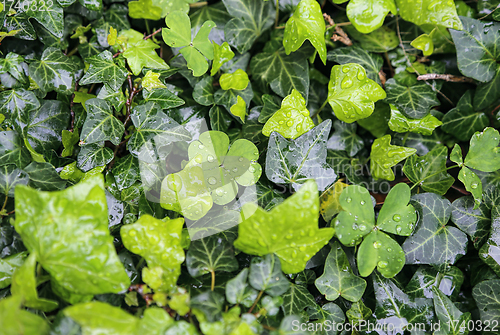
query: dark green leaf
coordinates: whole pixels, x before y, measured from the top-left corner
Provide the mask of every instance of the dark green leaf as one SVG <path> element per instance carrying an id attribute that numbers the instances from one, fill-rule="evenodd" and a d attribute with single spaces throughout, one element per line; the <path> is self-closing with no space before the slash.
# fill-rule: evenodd
<path id="1" fill-rule="evenodd" d="M 87 112 L 87 116 L 80 135 L 81 144 L 93 144 L 108 140 L 117 146 L 121 141 L 121 139 L 125 130 L 123 123 L 114 116 L 111 104 L 105 100 L 94 98 L 86 101 L 85 104 Z"/>
<path id="2" fill-rule="evenodd" d="M 439 100 L 437 98 L 437 94 L 430 85 L 420 82 L 410 86 L 403 85 L 392 78 L 386 81 L 387 100 L 386 101 L 396 106 L 402 113 L 410 118 L 421 118 L 425 116 L 429 113 L 431 108 L 440 104 Z"/>
<path id="3" fill-rule="evenodd" d="M 197 277 L 207 273 L 214 273 L 219 271 L 230 272 L 237 270 L 239 264 L 235 258 L 232 246 L 229 242 L 222 239 L 216 235 L 211 235 L 191 242 L 189 250 L 186 256 L 186 265 L 190 274 L 194 277 Z"/>

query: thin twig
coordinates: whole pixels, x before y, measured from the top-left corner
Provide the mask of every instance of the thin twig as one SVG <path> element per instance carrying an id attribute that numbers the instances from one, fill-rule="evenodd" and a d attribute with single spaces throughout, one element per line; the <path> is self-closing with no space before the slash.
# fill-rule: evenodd
<path id="1" fill-rule="evenodd" d="M 429 74 L 419 75 L 416 80 L 444 80 L 449 82 L 468 83 L 474 83 L 474 80 L 471 78 L 461 76 L 457 76 L 449 74 L 438 74 L 433 73 Z"/>
<path id="2" fill-rule="evenodd" d="M 123 51 L 120 51 L 116 53 L 113 55 L 113 59 L 114 58 L 118 57 L 122 52 L 123 54 Z"/>
<path id="3" fill-rule="evenodd" d="M 247 313 L 251 314 L 253 310 L 256 306 L 258 302 L 262 296 L 264 291 L 261 290 L 258 295 L 253 304 Z"/>
<path id="4" fill-rule="evenodd" d="M 381 69 L 378 74 L 380 80 L 383 88 L 385 88 L 386 79 L 386 75 L 383 71 L 382 69 Z"/>
<path id="5" fill-rule="evenodd" d="M 393 76 L 394 78 L 395 73 L 394 68 L 393 68 L 388 54 L 386 50 L 386 52 L 384 54 L 386 60 L 388 64 L 389 70 L 392 78 Z"/>
<path id="6" fill-rule="evenodd" d="M 335 23 L 333 19 L 328 14 L 324 13 L 323 14 L 324 19 L 328 22 L 330 27 L 335 27 L 335 33 L 331 38 L 333 42 L 339 41 L 346 45 L 346 46 L 350 46 L 354 44 L 352 42 L 346 33 L 343 30 L 340 25 L 336 24 Z"/>
<path id="7" fill-rule="evenodd" d="M 161 32 L 162 30 L 162 28 L 159 28 L 159 29 L 148 35 L 143 37 L 144 40 L 146 40 Z"/>

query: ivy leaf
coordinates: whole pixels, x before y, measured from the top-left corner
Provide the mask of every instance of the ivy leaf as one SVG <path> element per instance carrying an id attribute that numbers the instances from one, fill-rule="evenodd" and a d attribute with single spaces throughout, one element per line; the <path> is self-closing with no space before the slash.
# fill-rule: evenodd
<path id="1" fill-rule="evenodd" d="M 307 108 L 305 100 L 297 90 L 293 89 L 291 94 L 284 98 L 281 104 L 281 108 L 274 113 L 267 121 L 262 129 L 262 133 L 266 136 L 270 136 L 273 131 L 275 131 L 283 136 L 284 138 L 295 139 L 315 127 Z"/>
<path id="2" fill-rule="evenodd" d="M 347 47 L 337 48 L 328 52 L 328 60 L 333 61 L 342 65 L 344 64 L 353 63 L 361 65 L 365 69 L 367 77 L 372 80 L 380 84 L 380 80 L 379 73 L 381 71 L 383 64 L 383 60 L 381 56 L 367 52 L 366 50 L 360 47 L 356 46 Z"/>
<path id="3" fill-rule="evenodd" d="M 426 56 L 431 56 L 434 51 L 434 44 L 432 41 L 431 33 L 430 35 L 424 34 L 421 35 L 412 41 L 411 41 L 410 45 L 415 48 L 419 50 L 421 50 L 425 57 Z"/>
<path id="4" fill-rule="evenodd" d="M 156 6 L 152 0 L 140 0 L 136 1 L 130 1 L 128 4 L 130 18 L 140 19 L 159 20 L 162 16 L 162 7 Z M 185 4 L 181 0 L 180 3 Z"/>
<path id="5" fill-rule="evenodd" d="M 222 0 L 228 12 L 233 18 L 225 26 L 224 31 L 226 39 L 229 44 L 237 49 L 240 54 L 242 54 L 250 49 L 252 45 L 262 33 L 272 26 L 274 22 L 275 10 L 270 2 L 247 0 Z"/>
<path id="6" fill-rule="evenodd" d="M 188 68 L 192 70 L 195 77 L 203 75 L 208 69 L 208 64 L 204 57 L 212 60 L 214 56 L 213 46 L 208 37 L 210 31 L 216 24 L 212 21 L 205 21 L 195 37 L 191 41 L 191 22 L 189 17 L 186 13 L 179 11 L 175 11 L 168 14 L 165 19 L 168 28 L 162 28 L 162 37 L 166 44 L 172 47 L 181 48 L 180 52 L 186 60 Z"/>
<path id="7" fill-rule="evenodd" d="M 139 105 L 134 108 L 131 113 L 131 119 L 136 129 L 130 138 L 127 144 L 127 148 L 131 154 L 137 157 L 142 154 L 147 156 L 146 152 L 153 150 L 155 146 L 158 147 L 177 141 L 189 141 L 191 137 L 190 133 L 182 126 L 162 111 L 157 104 L 150 102 L 143 105 Z"/>
<path id="8" fill-rule="evenodd" d="M 376 272 L 372 275 L 376 304 L 374 315 L 376 319 L 372 322 L 382 323 L 391 323 L 395 329 L 404 329 L 410 324 L 418 324 L 416 323 L 430 324 L 434 318 L 432 302 L 428 299 L 412 299 L 405 293 L 390 279 L 384 278 Z"/>
<path id="9" fill-rule="evenodd" d="M 449 264 L 453 264 L 460 256 L 465 254 L 468 240 L 465 234 L 456 228 L 446 225 L 451 215 L 451 203 L 445 198 L 433 193 L 424 193 L 412 195 L 412 203 L 419 213 L 418 217 L 417 228 L 409 238 L 403 243 L 402 247 L 406 255 L 406 264 L 428 264 L 436 266 L 445 266 Z"/>
<path id="10" fill-rule="evenodd" d="M 309 56 L 307 52 L 299 50 L 292 55 L 286 55 L 282 49 L 275 52 L 263 52 L 252 57 L 250 64 L 250 70 L 252 74 L 252 78 L 266 88 L 268 84 L 275 93 L 282 97 L 288 96 L 295 88 L 307 101 L 309 90 L 309 68 L 307 58 Z"/>
<path id="11" fill-rule="evenodd" d="M 318 229 L 317 222 L 319 214 L 319 200 L 316 183 L 312 180 L 304 184 L 296 193 L 268 212 L 251 204 L 244 204 L 242 213 L 256 212 L 239 224 L 239 237 L 234 243 L 235 247 L 246 253 L 260 256 L 273 253 L 281 260 L 284 273 L 294 273 L 302 271 L 305 267 L 307 261 L 315 254 L 330 240 L 334 232 L 332 228 Z M 304 216 L 289 216 L 297 210 Z M 261 222 L 273 222 L 273 225 L 262 225 Z M 285 237 L 278 240 L 278 236 Z"/>
<path id="12" fill-rule="evenodd" d="M 106 147 L 101 143 L 95 143 L 82 146 L 77 158 L 77 167 L 84 172 L 87 172 L 97 167 L 106 165 L 112 161 L 114 156 L 113 152 L 110 148 Z"/>
<path id="13" fill-rule="evenodd" d="M 22 252 L 0 259 L 0 288 L 3 289 L 11 285 L 12 281 L 12 277 L 15 271 L 22 266 L 25 261 L 27 257 L 27 252 Z"/>
<path id="14" fill-rule="evenodd" d="M 248 279 L 251 286 L 256 290 L 263 291 L 269 295 L 274 296 L 281 296 L 290 288 L 290 283 L 281 270 L 281 264 L 279 258 L 272 255 L 266 255 L 264 258 L 256 257 L 252 259 L 250 266 L 250 270 Z"/>
<path id="15" fill-rule="evenodd" d="M 500 149 L 498 145 L 500 141 L 500 137 L 499 132 L 495 129 L 490 127 L 486 127 L 483 132 L 475 132 L 470 141 L 470 147 L 464 161 L 465 165 L 471 168 L 486 172 L 492 172 L 500 169 Z"/>
<path id="16" fill-rule="evenodd" d="M 400 183 L 392 187 L 384 202 L 384 204 L 379 213 L 377 220 L 377 226 L 382 230 L 386 232 L 403 236 L 409 236 L 412 232 L 417 220 L 417 215 L 413 206 L 407 203 L 410 201 L 410 189 L 408 185 L 403 183 Z"/>
<path id="17" fill-rule="evenodd" d="M 161 47 L 149 39 L 145 40 L 141 39 L 134 44 L 129 46 L 123 53 L 123 55 L 127 60 L 127 62 L 131 69 L 134 75 L 139 75 L 144 67 L 155 69 L 169 69 L 169 67 L 164 60 L 159 57 L 155 50 L 156 49 Z"/>
<path id="18" fill-rule="evenodd" d="M 115 179 L 115 182 L 119 190 L 122 190 L 130 187 L 138 180 L 140 180 L 140 175 L 138 159 L 132 155 L 128 155 L 117 159 L 111 171 Z"/>
<path id="19" fill-rule="evenodd" d="M 142 273 L 144 281 L 152 288 L 163 292 L 169 292 L 176 286 L 177 279 L 180 274 L 180 266 L 185 258 L 184 251 L 180 245 L 182 228 L 184 221 L 182 218 L 175 219 L 164 222 L 147 215 L 142 215 L 136 223 L 128 225 L 122 226 L 120 233 L 124 246 L 132 252 L 141 256 L 146 260 L 148 267 L 143 269 Z"/>
<path id="20" fill-rule="evenodd" d="M 285 315 L 300 314 L 305 308 L 310 307 L 316 308 L 316 303 L 313 297 L 306 287 L 302 285 L 290 284 L 290 289 L 282 295 L 283 301 L 282 309 Z"/>
<path id="21" fill-rule="evenodd" d="M 455 4 L 452 2 L 435 2 L 431 0 L 424 0 L 420 2 L 416 0 L 407 1 L 399 0 L 395 0 L 399 11 L 399 15 L 406 21 L 408 21 L 418 25 L 428 24 L 439 25 L 449 28 L 460 30 L 462 29 L 462 25 L 456 11 Z"/>
<path id="22" fill-rule="evenodd" d="M 212 67 L 210 75 L 213 76 L 218 72 L 222 65 L 233 59 L 234 55 L 235 55 L 231 48 L 227 42 L 225 42 L 220 45 L 214 42 L 213 44 L 214 48 L 214 59 L 212 63 Z"/>
<path id="23" fill-rule="evenodd" d="M 234 73 L 226 73 L 222 74 L 219 80 L 220 87 L 224 90 L 228 90 L 232 89 L 241 91 L 248 87 L 250 81 L 246 72 L 241 69 L 237 69 Z"/>
<path id="24" fill-rule="evenodd" d="M 410 86 L 406 86 L 392 78 L 386 81 L 387 102 L 396 106 L 398 110 L 408 117 L 415 119 L 420 119 L 429 114 L 431 108 L 440 104 L 439 100 L 437 98 L 437 94 L 431 86 L 421 82 Z"/>
<path id="25" fill-rule="evenodd" d="M 0 93 L 0 109 L 4 115 L 5 114 L 7 118 L 12 118 L 14 119 L 23 113 L 38 109 L 40 105 L 39 101 L 33 92 L 20 88 L 18 89 L 7 90 Z"/>
<path id="26" fill-rule="evenodd" d="M 394 0 L 372 0 L 368 1 L 358 0 L 351 0 L 347 6 L 347 15 L 350 21 L 358 31 L 364 34 L 370 33 L 381 27 L 387 14 L 390 12 L 395 15 L 397 15 L 397 9 Z"/>
<path id="27" fill-rule="evenodd" d="M 77 56 L 66 57 L 60 50 L 50 47 L 45 49 L 40 60 L 35 60 L 29 64 L 29 72 L 31 77 L 41 89 L 46 92 L 54 90 L 59 93 L 67 95 L 71 95 L 74 90 L 76 81 L 79 77 L 82 66 L 82 63 Z"/>
<path id="28" fill-rule="evenodd" d="M 43 268 L 65 289 L 80 294 L 95 294 L 119 292 L 129 287 L 130 281 L 121 263 L 116 254 L 108 228 L 108 214 L 102 178 L 94 177 L 62 191 L 49 193 L 38 191 L 22 186 L 16 187 L 16 220 L 15 225 L 16 231 L 23 237 L 23 242 L 31 253 L 36 253 Z M 60 208 L 57 215 L 53 214 L 52 208 Z M 88 253 L 95 254 L 96 258 L 86 258 Z M 69 242 L 71 247 L 66 247 Z"/>
<path id="29" fill-rule="evenodd" d="M 368 308 L 360 299 L 360 301 L 353 303 L 348 311 L 347 309 L 346 315 L 348 319 L 352 324 L 357 325 L 363 320 L 368 320 L 368 319 L 372 314 L 372 312 L 370 308 Z"/>
<path id="30" fill-rule="evenodd" d="M 224 132 L 226 132 L 233 119 L 231 117 L 223 107 L 216 105 L 214 105 L 209 111 L 210 125 L 212 130 Z"/>
<path id="31" fill-rule="evenodd" d="M 21 307 L 22 300 L 23 300 L 21 296 L 11 296 L 0 300 L 0 321 L 2 324 L 3 330 L 7 334 L 36 334 L 45 335 L 50 333 L 50 326 L 46 320 L 40 316 L 27 311 Z"/>
<path id="32" fill-rule="evenodd" d="M 43 163 L 33 162 L 23 169 L 28 174 L 30 179 L 29 186 L 43 191 L 51 191 L 60 190 L 64 189 L 66 185 L 66 181 L 60 178 L 54 167 L 49 163 Z"/>
<path id="33" fill-rule="evenodd" d="M 211 235 L 191 242 L 189 249 L 186 256 L 186 266 L 191 276 L 196 277 L 209 273 L 213 274 L 218 271 L 231 272 L 238 270 L 238 263 L 234 255 L 234 252 L 230 243 L 216 235 Z"/>
<path id="34" fill-rule="evenodd" d="M 4 165 L 0 167 L 0 193 L 8 197 L 13 197 L 15 189 L 18 185 L 27 185 L 29 180 L 28 174 L 14 165 Z"/>
<path id="35" fill-rule="evenodd" d="M 333 170 L 326 162 L 327 149 L 326 144 L 331 127 L 331 121 L 327 120 L 301 136 L 294 140 L 288 140 L 274 131 L 269 140 L 268 150 L 266 158 L 266 175 L 270 181 L 277 183 L 290 183 L 295 190 L 299 189 L 304 182 L 313 177 L 318 184 L 318 189 L 323 190 L 335 181 L 337 176 Z"/>
<path id="36" fill-rule="evenodd" d="M 230 107 L 230 113 L 240 119 L 242 123 L 245 123 L 246 109 L 246 103 L 244 99 L 240 96 L 237 96 L 237 101 L 234 105 Z"/>
<path id="37" fill-rule="evenodd" d="M 50 312 L 58 307 L 58 302 L 38 297 L 37 288 L 37 278 L 35 277 L 36 257 L 36 253 L 31 253 L 22 266 L 17 269 L 12 279 L 11 293 L 15 296 L 22 296 L 24 301 L 25 306 L 46 312 Z"/>
<path id="38" fill-rule="evenodd" d="M 342 27 L 350 37 L 359 42 L 360 46 L 367 51 L 381 53 L 390 51 L 395 48 L 399 45 L 399 41 L 395 31 L 387 26 L 383 26 L 372 32 L 368 34 L 363 34 L 359 32 L 355 27 L 346 26 Z"/>
<path id="39" fill-rule="evenodd" d="M 388 125 L 391 130 L 399 133 L 410 132 L 418 133 L 424 135 L 431 135 L 434 129 L 438 127 L 443 124 L 439 119 L 430 114 L 427 115 L 422 118 L 418 119 L 412 119 L 408 118 L 400 112 L 397 108 L 390 104 L 391 108 L 391 116 Z"/>
<path id="40" fill-rule="evenodd" d="M 500 24 L 491 22 L 486 23 L 470 18 L 462 17 L 463 29 L 457 28 L 450 30 L 451 36 L 455 45 L 460 45 L 461 47 L 457 49 L 457 61 L 458 67 L 461 73 L 466 76 L 482 82 L 488 82 L 493 79 L 498 67 L 497 60 L 500 59 L 500 55 L 496 47 L 497 42 L 500 37 L 499 32 Z"/>
<path id="41" fill-rule="evenodd" d="M 482 322 L 486 325 L 487 324 L 496 324 L 500 318 L 498 310 L 500 309 L 500 305 L 498 302 L 498 294 L 500 287 L 500 280 L 496 279 L 490 279 L 482 282 L 476 285 L 472 290 L 472 294 L 479 310 Z"/>
<path id="42" fill-rule="evenodd" d="M 125 130 L 123 123 L 113 115 L 113 110 L 110 103 L 105 100 L 94 98 L 86 101 L 85 104 L 87 112 L 87 116 L 81 132 L 80 138 L 83 144 L 88 144 L 99 143 L 108 140 L 117 146 L 121 141 L 121 139 Z"/>
<path id="43" fill-rule="evenodd" d="M 40 0 L 35 0 L 26 8 L 22 8 L 24 12 L 28 17 L 33 18 L 37 21 L 43 26 L 52 34 L 59 38 L 63 37 L 64 25 L 63 13 L 63 9 L 57 1 L 47 2 Z"/>
<path id="44" fill-rule="evenodd" d="M 480 248 L 479 254 L 480 258 L 492 269 L 498 274 L 500 273 L 500 264 L 498 256 L 500 253 L 500 232 L 499 228 L 500 222 L 500 206 L 494 206 L 491 211 L 491 228 L 489 237 L 486 243 Z"/>
<path id="45" fill-rule="evenodd" d="M 489 210 L 485 204 L 481 204 L 476 210 L 476 204 L 472 197 L 467 196 L 456 199 L 452 204 L 451 220 L 457 225 L 457 227 L 470 236 L 476 249 L 479 249 L 487 239 L 490 227 L 490 215 Z"/>
<path id="46" fill-rule="evenodd" d="M 214 92 L 215 90 L 213 84 L 213 78 L 208 76 L 201 79 L 195 86 L 193 92 L 193 99 L 198 103 L 205 106 L 210 106 L 214 104 Z"/>
<path id="47" fill-rule="evenodd" d="M 466 188 L 466 190 L 472 194 L 474 198 L 474 202 L 475 204 L 474 208 L 477 208 L 481 203 L 483 189 L 481 180 L 478 175 L 471 170 L 464 166 L 463 166 L 458 175 L 458 179 L 463 183 Z"/>
<path id="48" fill-rule="evenodd" d="M 113 55 L 108 51 L 106 50 L 95 56 L 87 58 L 85 61 L 91 65 L 85 74 L 80 80 L 79 84 L 84 85 L 96 83 L 106 83 L 115 91 L 119 89 L 127 77 L 127 71 L 124 69 L 116 65 L 113 60 Z"/>
<path id="49" fill-rule="evenodd" d="M 471 91 L 467 91 L 460 99 L 456 107 L 448 111 L 444 116 L 442 120 L 443 123 L 441 129 L 445 132 L 452 135 L 461 141 L 468 141 L 476 131 L 481 131 L 489 124 L 489 120 L 486 114 L 482 112 L 475 112 L 472 103 L 472 96 Z"/>
<path id="50" fill-rule="evenodd" d="M 169 109 L 181 106 L 185 104 L 185 101 L 177 96 L 166 88 L 157 88 L 150 91 L 146 90 L 143 90 L 143 98 L 148 102 L 152 102 L 157 104 L 163 109 Z M 120 108 L 115 107 L 118 111 Z"/>
<path id="51" fill-rule="evenodd" d="M 328 149 L 337 150 L 345 150 L 351 157 L 357 154 L 364 146 L 363 140 L 360 136 L 356 134 L 356 123 L 349 124 L 339 121 L 335 121 L 333 125 L 334 125 L 335 131 L 328 141 L 327 145 Z"/>
<path id="52" fill-rule="evenodd" d="M 58 100 L 44 100 L 41 104 L 39 109 L 21 113 L 18 117 L 15 123 L 19 132 L 27 139 L 33 149 L 38 152 L 45 152 L 50 150 L 59 148 L 62 140 L 61 134 L 64 128 L 66 129 L 70 121 L 70 114 L 67 105 Z"/>
<path id="53" fill-rule="evenodd" d="M 411 298 L 433 298 L 432 288 L 434 287 L 438 288 L 453 300 L 455 300 L 459 293 L 462 284 L 464 280 L 464 275 L 461 270 L 456 267 L 452 266 L 445 271 L 439 272 L 436 268 L 428 266 L 420 266 L 406 286 L 405 291 Z"/>
<path id="54" fill-rule="evenodd" d="M 61 154 L 62 157 L 69 157 L 73 155 L 75 145 L 79 142 L 79 134 L 77 129 L 72 132 L 68 130 L 62 130 L 62 139 L 61 139 L 64 149 L 62 153 Z"/>
<path id="55" fill-rule="evenodd" d="M 226 298 L 227 301 L 232 304 L 241 304 L 244 306 L 249 308 L 253 303 L 257 297 L 258 294 L 256 290 L 251 287 L 247 282 L 249 270 L 248 268 L 244 268 L 240 273 L 233 278 L 228 281 L 225 288 Z M 268 285 L 267 288 L 270 289 L 274 285 Z M 277 273 L 282 276 L 281 270 Z M 254 275 L 258 276 L 258 272 Z M 277 288 L 276 285 L 273 290 Z M 286 291 L 287 287 L 284 291 L 282 292 Z"/>
<path id="56" fill-rule="evenodd" d="M 455 180 L 451 175 L 447 173 L 447 169 L 446 165 L 448 154 L 448 149 L 444 146 L 438 146 L 423 156 L 413 155 L 407 159 L 403 168 L 404 173 L 412 183 L 419 185 L 424 191 L 436 193 L 443 196 L 453 184 Z"/>
<path id="57" fill-rule="evenodd" d="M 342 210 L 339 200 L 340 196 L 342 192 L 348 185 L 339 181 L 337 181 L 331 186 L 326 190 L 323 193 L 320 197 L 320 212 L 324 219 L 328 222 L 337 214 Z"/>
<path id="58" fill-rule="evenodd" d="M 360 300 L 366 288 L 366 281 L 363 279 L 353 274 L 352 270 L 347 257 L 345 253 L 338 242 L 335 242 L 326 260 L 323 275 L 316 279 L 315 284 L 319 291 L 324 294 L 327 300 L 334 301 L 340 296 L 349 301 L 355 302 Z"/>
<path id="59" fill-rule="evenodd" d="M 283 43 L 287 55 L 299 49 L 307 38 L 316 49 L 323 63 L 326 64 L 326 49 L 325 36 L 325 22 L 323 17 L 321 8 L 318 2 L 314 0 L 302 0 L 299 3 L 290 19 L 286 22 Z"/>
<path id="60" fill-rule="evenodd" d="M 385 91 L 375 82 L 367 77 L 365 70 L 362 66 L 354 63 L 350 63 L 341 66 L 337 65 L 332 68 L 328 89 L 328 100 L 337 118 L 342 121 L 349 123 L 368 117 L 373 113 L 375 102 L 386 97 Z"/>
<path id="61" fill-rule="evenodd" d="M 405 255 L 400 245 L 394 240 L 386 234 L 380 231 L 373 230 L 365 237 L 359 249 L 357 257 L 359 272 L 361 276 L 365 277 L 371 274 L 376 267 L 381 275 L 387 278 L 392 278 L 401 271 L 404 265 Z"/>
<path id="62" fill-rule="evenodd" d="M 390 169 L 392 167 L 401 161 L 413 155 L 418 150 L 411 148 L 396 146 L 390 144 L 391 139 L 391 135 L 386 135 L 375 140 L 372 145 L 372 149 L 370 155 L 370 170 L 374 178 L 382 178 L 391 181 L 395 179 L 394 172 Z"/>

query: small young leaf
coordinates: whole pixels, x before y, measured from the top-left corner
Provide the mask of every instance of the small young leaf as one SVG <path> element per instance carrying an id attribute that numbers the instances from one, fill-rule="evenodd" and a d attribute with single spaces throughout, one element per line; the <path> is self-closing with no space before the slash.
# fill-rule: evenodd
<path id="1" fill-rule="evenodd" d="M 220 87 L 224 90 L 234 89 L 235 90 L 244 90 L 248 85 L 250 81 L 246 72 L 238 68 L 234 73 L 223 73 L 219 80 Z"/>
<path id="2" fill-rule="evenodd" d="M 385 91 L 376 83 L 372 79 L 367 78 L 365 70 L 362 66 L 354 63 L 350 63 L 341 66 L 337 65 L 333 67 L 328 88 L 328 100 L 337 118 L 345 122 L 350 123 L 367 117 L 371 115 L 374 109 L 375 102 L 386 97 Z"/>
<path id="3" fill-rule="evenodd" d="M 416 48 L 417 49 L 422 51 L 424 56 L 431 56 L 434 51 L 434 46 L 433 42 L 432 37 L 427 34 L 422 34 L 413 40 L 410 44 L 412 46 Z"/>
<path id="4" fill-rule="evenodd" d="M 145 40 L 141 39 L 129 47 L 123 52 L 123 56 L 127 59 L 128 64 L 134 75 L 139 75 L 144 67 L 155 69 L 169 69 L 169 67 L 164 60 L 159 57 L 155 50 L 161 47 L 149 39 Z"/>
<path id="5" fill-rule="evenodd" d="M 417 151 L 416 149 L 396 146 L 390 144 L 391 139 L 391 135 L 386 135 L 373 141 L 370 157 L 370 168 L 373 178 L 382 178 L 391 181 L 395 179 L 394 172 L 390 169 L 392 167 L 401 161 L 413 155 Z"/>
<path id="6" fill-rule="evenodd" d="M 483 189 L 481 179 L 471 170 L 467 167 L 463 166 L 458 175 L 458 179 L 463 183 L 467 191 L 473 195 L 475 204 L 475 208 L 481 204 L 482 198 Z"/>
<path id="7" fill-rule="evenodd" d="M 226 42 L 219 46 L 218 44 L 214 42 L 213 44 L 214 48 L 214 58 L 210 75 L 213 76 L 218 72 L 222 65 L 233 59 L 234 55 L 235 55 L 233 51 L 231 49 L 228 43 Z"/>
<path id="8" fill-rule="evenodd" d="M 439 119 L 430 114 L 427 115 L 422 118 L 418 119 L 412 119 L 408 118 L 404 115 L 394 106 L 390 104 L 391 108 L 391 117 L 388 124 L 391 130 L 399 133 L 410 132 L 419 133 L 423 135 L 431 135 L 434 129 L 438 127 L 443 124 Z"/>
<path id="9" fill-rule="evenodd" d="M 364 34 L 368 34 L 381 27 L 387 14 L 390 12 L 395 15 L 397 15 L 397 9 L 394 0 L 371 0 L 367 1 L 363 0 L 351 0 L 347 6 L 347 16 L 357 30 Z"/>

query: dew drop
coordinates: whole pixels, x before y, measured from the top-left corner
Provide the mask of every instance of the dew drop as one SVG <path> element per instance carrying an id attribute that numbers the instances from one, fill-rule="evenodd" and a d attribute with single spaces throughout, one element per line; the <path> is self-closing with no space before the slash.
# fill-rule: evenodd
<path id="1" fill-rule="evenodd" d="M 300 249 L 299 250 L 302 252 L 303 252 L 307 249 L 303 246 L 302 246 L 298 248 Z"/>
<path id="2" fill-rule="evenodd" d="M 300 124 L 296 126 L 296 130 L 300 132 L 302 128 L 302 127 Z"/>
<path id="3" fill-rule="evenodd" d="M 217 181 L 217 180 L 216 178 L 212 176 L 213 177 L 209 177 L 208 179 L 208 183 L 212 185 L 215 185 Z"/>
<path id="4" fill-rule="evenodd" d="M 244 158 L 243 160 L 243 157 L 241 157 L 237 160 L 240 162 L 243 162 Z"/>
<path id="5" fill-rule="evenodd" d="M 379 241 L 375 241 L 373 244 L 373 246 L 376 250 L 377 249 L 381 247 L 381 243 Z"/>
<path id="6" fill-rule="evenodd" d="M 478 184 L 476 183 L 472 183 L 471 186 L 472 189 L 476 189 L 478 186 Z"/>
<path id="7" fill-rule="evenodd" d="M 284 122 L 285 121 L 281 120 L 279 122 L 280 125 L 284 124 Z"/>
<path id="8" fill-rule="evenodd" d="M 258 240 L 258 241 L 261 246 L 265 247 L 266 245 L 265 241 L 261 238 L 261 239 Z"/>
<path id="9" fill-rule="evenodd" d="M 255 172 L 255 169 L 252 165 L 251 167 L 250 165 L 249 170 L 251 173 Z"/>
<path id="10" fill-rule="evenodd" d="M 222 197 L 225 193 L 225 191 L 221 188 L 216 189 L 216 192 L 215 192 L 217 196 Z"/>
<path id="11" fill-rule="evenodd" d="M 288 121 L 287 124 L 288 127 L 291 127 L 293 125 L 293 121 Z"/>
<path id="12" fill-rule="evenodd" d="M 361 201 L 360 204 L 363 205 L 365 204 L 365 201 Z"/>
<path id="13" fill-rule="evenodd" d="M 382 268 L 386 268 L 388 265 L 388 263 L 384 261 L 380 261 L 377 263 L 378 267 Z"/>
<path id="14" fill-rule="evenodd" d="M 399 233 L 402 231 L 402 227 L 399 225 L 397 225 L 396 228 L 396 232 Z"/>
<path id="15" fill-rule="evenodd" d="M 348 66 L 343 66 L 342 69 L 343 74 L 344 73 L 348 73 L 350 71 L 350 67 Z"/>
<path id="16" fill-rule="evenodd" d="M 206 148 L 205 147 L 203 144 L 200 144 L 198 147 L 198 149 L 202 150 Z"/>
<path id="17" fill-rule="evenodd" d="M 358 80 L 362 80 L 366 77 L 365 76 L 364 72 L 360 70 L 357 75 Z"/>
<path id="18" fill-rule="evenodd" d="M 365 231 L 367 227 L 363 224 L 362 224 L 360 225 L 359 226 L 359 230 L 361 231 Z"/>
<path id="19" fill-rule="evenodd" d="M 214 161 L 214 157 L 212 155 L 208 155 L 207 158 L 208 162 L 210 162 L 210 163 Z"/>
<path id="20" fill-rule="evenodd" d="M 348 197 L 346 199 L 347 204 L 348 202 L 349 204 L 352 200 L 352 198 Z"/>
<path id="21" fill-rule="evenodd" d="M 393 217 L 393 220 L 397 222 L 399 222 L 401 220 L 401 216 L 399 214 L 395 214 Z"/>

